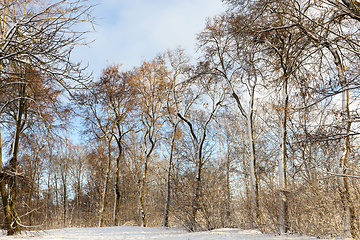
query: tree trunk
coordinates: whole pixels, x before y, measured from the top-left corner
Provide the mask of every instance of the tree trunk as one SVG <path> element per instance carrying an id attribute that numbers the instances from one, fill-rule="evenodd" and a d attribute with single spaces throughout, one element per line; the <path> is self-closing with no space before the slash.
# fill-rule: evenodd
<path id="1" fill-rule="evenodd" d="M 344 214 L 343 219 L 344 225 L 343 234 L 348 237 L 356 238 L 357 237 L 355 221 L 355 213 L 354 208 L 351 201 L 348 183 L 348 178 L 338 176 L 338 188 L 343 206 L 344 210 Z M 342 113 L 344 118 L 344 122 L 346 122 L 346 130 L 345 128 L 346 136 L 341 141 L 341 148 L 338 156 L 338 160 L 337 173 L 340 175 L 346 175 L 346 167 L 349 154 L 350 150 L 350 138 L 348 134 L 350 133 L 350 129 L 349 108 L 348 103 L 349 105 L 349 93 L 347 89 L 343 94 L 342 99 L 343 97 L 343 108 Z"/>
<path id="2" fill-rule="evenodd" d="M 147 173 L 148 171 L 148 163 L 155 146 L 155 142 L 153 141 L 152 134 L 148 133 L 152 130 L 148 130 L 150 131 L 146 133 L 144 137 L 145 143 L 145 159 L 143 175 L 141 183 L 140 195 L 139 197 L 140 217 L 141 224 L 142 228 L 147 226 L 146 217 L 146 196 L 145 198 L 146 192 Z M 147 136 L 149 140 L 151 145 L 149 151 L 148 150 L 146 146 L 146 138 Z"/>
<path id="3" fill-rule="evenodd" d="M 63 227 L 66 227 L 67 225 L 66 221 L 67 215 L 67 190 L 66 177 L 64 176 L 62 176 L 62 180 L 63 186 L 62 185 L 63 191 Z M 64 172 L 63 174 L 65 174 Z"/>
<path id="4" fill-rule="evenodd" d="M 286 144 L 287 136 L 287 129 L 288 107 L 288 79 L 286 76 L 283 85 L 283 91 L 282 95 L 283 99 L 282 121 L 281 130 L 281 142 L 282 148 L 281 155 L 279 159 L 278 169 L 279 173 L 279 234 L 288 232 L 288 217 L 287 194 L 287 181 L 286 176 L 287 162 L 287 148 Z"/>
<path id="5" fill-rule="evenodd" d="M 105 180 L 103 193 L 101 206 L 100 210 L 99 223 L 98 227 L 103 227 L 104 225 L 104 211 L 106 210 L 107 204 L 107 200 L 109 184 L 110 173 L 111 169 L 111 139 L 108 139 L 108 163 L 106 175 Z"/>
<path id="6" fill-rule="evenodd" d="M 0 133 L 0 174 L 1 178 L 0 183 L 1 191 L 2 203 L 5 219 L 5 223 L 7 230 L 7 234 L 9 235 L 13 235 L 14 233 L 13 229 L 11 227 L 11 218 L 10 207 L 8 203 L 8 199 L 6 191 L 5 178 L 2 165 L 2 145 L 1 132 Z M 0 130 L 1 131 L 1 127 Z"/>
<path id="7" fill-rule="evenodd" d="M 226 225 L 222 226 L 224 227 L 228 227 L 231 226 L 231 196 L 230 177 L 230 169 L 231 165 L 230 160 L 230 155 L 229 153 L 227 154 L 226 159 L 226 190 L 225 194 L 226 200 L 225 206 L 226 220 Z M 229 152 L 229 145 L 230 143 L 228 141 L 228 152 Z"/>
<path id="8" fill-rule="evenodd" d="M 34 169 L 34 173 L 32 174 L 32 178 L 29 180 L 31 181 L 30 184 L 28 205 L 29 219 L 29 226 L 33 226 L 33 219 L 32 204 L 34 193 L 35 177 L 36 177 L 37 169 L 37 155 L 36 157 Z"/>
<path id="9" fill-rule="evenodd" d="M 250 182 L 249 186 L 250 206 L 250 211 L 252 224 L 254 228 L 260 226 L 259 202 L 259 192 L 258 188 L 259 184 L 256 172 L 256 156 L 253 120 L 254 110 L 254 100 L 255 94 L 256 80 L 252 86 L 249 82 L 249 90 L 250 88 L 249 94 L 250 98 L 249 107 L 249 111 L 250 112 L 246 113 L 240 101 L 239 96 L 235 93 L 229 79 L 226 78 L 229 85 L 232 91 L 232 96 L 235 100 L 240 113 L 244 116 L 247 121 L 247 130 L 249 145 L 248 145 L 250 156 Z M 254 74 L 255 78 L 256 79 L 256 74 Z"/>
<path id="10" fill-rule="evenodd" d="M 254 92 L 252 92 L 251 96 L 249 112 L 247 115 L 247 129 L 249 141 L 250 163 L 250 188 L 251 210 L 251 214 L 253 225 L 253 227 L 258 227 L 260 223 L 259 208 L 259 202 L 258 183 L 258 179 L 256 173 L 256 168 L 255 145 L 254 135 L 253 124 L 253 112 L 254 96 Z"/>
<path id="11" fill-rule="evenodd" d="M 17 171 L 17 157 L 19 148 L 19 144 L 21 132 L 24 124 L 22 118 L 25 110 L 26 100 L 24 99 L 19 99 L 18 104 L 18 109 L 16 120 L 15 132 L 13 140 L 12 150 L 11 157 L 9 162 L 10 166 L 10 175 L 9 179 L 8 186 L 10 190 L 10 194 L 8 204 L 10 212 L 11 219 L 10 228 L 13 228 L 7 235 L 21 234 L 20 220 L 17 215 L 16 210 L 16 204 L 17 186 L 16 181 L 17 175 L 16 177 Z M 19 96 L 23 97 L 25 94 L 25 85 L 20 84 L 19 89 Z"/>
<path id="12" fill-rule="evenodd" d="M 202 159 L 203 161 L 202 153 L 203 147 L 207 134 L 207 127 L 210 122 L 214 116 L 215 113 L 223 100 L 224 99 L 220 99 L 215 105 L 211 113 L 206 121 L 202 127 L 201 139 L 199 140 L 196 135 L 194 131 L 192 123 L 181 115 L 178 111 L 177 115 L 182 120 L 188 125 L 193 141 L 195 144 L 196 155 L 197 167 L 197 173 L 195 183 L 195 189 L 193 201 L 192 212 L 190 218 L 190 226 L 188 226 L 190 231 L 196 231 L 196 217 L 197 211 L 201 208 L 200 203 L 200 199 L 202 195 L 201 176 L 203 164 Z M 212 228 L 209 225 L 208 228 Z"/>
<path id="13" fill-rule="evenodd" d="M 192 231 L 196 231 L 197 222 L 196 221 L 196 217 L 197 211 L 201 209 L 200 201 L 202 196 L 202 174 L 203 160 L 202 153 L 204 143 L 207 135 L 206 133 L 208 124 L 212 118 L 216 110 L 216 108 L 215 108 L 209 117 L 204 125 L 202 134 L 200 142 L 198 142 L 195 133 L 194 133 L 192 128 L 191 127 L 192 134 L 196 143 L 197 161 L 197 170 L 195 190 L 192 212 L 190 230 Z M 209 229 L 212 226 L 208 226 Z"/>
<path id="14" fill-rule="evenodd" d="M 35 181 L 38 169 L 39 154 L 42 148 L 43 147 L 39 147 L 39 149 L 36 153 L 34 157 L 34 165 L 33 170 L 32 177 L 30 180 L 30 187 L 29 192 L 30 190 L 29 197 L 28 205 L 29 217 L 29 226 L 32 226 L 33 224 L 33 218 L 32 205 L 32 201 L 34 194 L 34 189 Z M 44 136 L 44 134 L 42 137 L 42 141 Z"/>
<path id="15" fill-rule="evenodd" d="M 77 187 L 75 188 L 77 188 L 76 192 L 77 190 L 76 197 L 76 201 L 77 217 L 78 225 L 81 229 L 82 225 L 82 213 L 81 215 L 82 211 L 81 196 L 81 185 L 80 178 L 78 175 Z"/>
<path id="16" fill-rule="evenodd" d="M 146 183 L 148 167 L 148 158 L 147 156 L 145 162 L 144 166 L 144 170 L 141 185 L 140 195 L 139 199 L 140 209 L 140 213 L 141 227 L 146 227 L 147 222 L 146 221 L 146 210 L 145 205 L 146 205 L 145 201 L 146 187 Z"/>
<path id="17" fill-rule="evenodd" d="M 171 186 L 170 188 L 171 182 L 171 174 L 173 158 L 173 155 L 175 144 L 176 135 L 177 127 L 179 123 L 179 121 L 178 120 L 174 126 L 173 133 L 171 141 L 171 145 L 169 161 L 168 169 L 167 173 L 166 190 L 166 196 L 164 210 L 163 223 L 163 227 L 169 227 L 169 210 L 171 191 Z"/>
<path id="18" fill-rule="evenodd" d="M 201 188 L 201 180 L 202 164 L 201 153 L 199 157 L 199 153 L 198 152 L 197 163 L 197 172 L 195 186 L 194 196 L 192 210 L 191 220 L 190 224 L 191 224 L 189 227 L 191 231 L 196 231 L 196 225 L 197 225 L 196 221 L 196 217 L 197 213 L 200 208 Z M 198 150 L 199 152 L 202 150 Z"/>
<path id="19" fill-rule="evenodd" d="M 358 238 L 357 230 L 356 217 L 355 210 L 351 198 L 349 190 L 348 182 L 348 178 L 344 176 L 340 176 L 337 178 L 338 184 L 338 188 L 343 206 L 344 211 L 343 220 L 344 226 L 343 230 L 343 234 L 347 237 Z M 350 151 L 350 137 L 351 123 L 349 101 L 349 90 L 345 89 L 342 94 L 342 108 L 341 112 L 344 124 L 345 124 L 342 132 L 344 136 L 341 140 L 341 148 L 338 156 L 337 171 L 338 175 L 346 175 L 346 171 L 348 158 Z M 347 88 L 347 81 L 344 70 L 344 67 L 339 54 L 337 50 L 330 45 L 327 46 L 327 47 L 334 57 L 334 61 L 338 71 L 338 75 L 342 88 Z"/>
<path id="20" fill-rule="evenodd" d="M 119 153 L 119 154 L 116 160 L 116 165 L 117 169 L 116 171 L 115 190 L 115 198 L 114 217 L 114 225 L 117 226 L 119 225 L 120 203 L 120 196 L 121 198 L 120 191 L 120 163 L 122 155 L 122 148 L 121 143 L 118 143 Z"/>
<path id="21" fill-rule="evenodd" d="M 1 131 L 1 127 L 0 129 L 0 178 L 1 176 L 0 183 L 1 193 L 2 203 L 5 219 L 5 223 L 7 231 L 7 235 L 14 235 L 14 232 L 11 226 L 11 216 L 9 203 L 6 189 L 5 176 L 3 171 L 2 160 L 2 144 Z M 9 12 L 5 11 L 3 15 L 3 19 L 1 21 L 1 29 L 5 29 L 6 23 L 7 13 Z M 3 41 L 5 38 L 5 31 L 2 31 L 1 40 Z M 2 69 L 1 65 L 0 69 Z"/>

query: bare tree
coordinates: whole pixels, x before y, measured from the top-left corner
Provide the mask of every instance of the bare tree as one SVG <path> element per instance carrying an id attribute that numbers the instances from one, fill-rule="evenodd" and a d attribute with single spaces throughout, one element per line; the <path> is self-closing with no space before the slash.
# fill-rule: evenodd
<path id="1" fill-rule="evenodd" d="M 221 106 L 225 98 L 225 88 L 211 72 L 207 67 L 201 63 L 194 71 L 194 78 L 186 79 L 174 90 L 174 102 L 180 102 L 176 109 L 178 117 L 187 125 L 193 147 L 194 161 L 196 168 L 195 184 L 193 188 L 194 193 L 193 194 L 191 211 L 188 216 L 187 222 L 184 223 L 188 230 L 193 231 L 197 231 L 198 225 L 196 218 L 198 211 L 202 211 L 206 210 L 202 206 L 202 173 L 205 162 L 204 153 L 204 147 L 210 122 L 214 119 L 217 111 Z M 194 110 L 197 106 L 198 103 L 204 106 L 204 110 Z M 213 227 L 209 225 L 206 227 L 210 229 Z"/>
<path id="2" fill-rule="evenodd" d="M 145 228 L 147 224 L 146 219 L 146 187 L 147 183 L 149 162 L 151 158 L 156 146 L 162 135 L 161 131 L 165 122 L 166 106 L 162 99 L 166 99 L 170 83 L 166 77 L 167 75 L 167 70 L 163 56 L 160 56 L 149 62 L 143 62 L 142 65 L 134 70 L 134 83 L 140 98 L 138 99 L 140 115 L 140 120 L 142 124 L 143 140 L 142 144 L 143 148 L 143 154 L 142 158 L 143 162 L 143 167 L 142 178 L 140 183 L 139 204 L 141 226 Z"/>
<path id="3" fill-rule="evenodd" d="M 163 224 L 161 224 L 165 227 L 169 227 L 169 213 L 171 198 L 171 178 L 175 148 L 176 139 L 178 136 L 180 131 L 178 127 L 181 120 L 176 116 L 176 110 L 178 107 L 178 103 L 174 102 L 174 98 L 176 86 L 181 80 L 186 72 L 186 68 L 189 61 L 188 57 L 186 57 L 183 49 L 178 49 L 174 51 L 168 51 L 167 56 L 171 66 L 171 71 L 168 77 L 172 85 L 169 88 L 169 92 L 167 101 L 168 121 L 170 122 L 172 129 L 172 134 L 170 142 L 170 152 L 167 172 L 166 183 L 166 188 L 165 192 L 166 196 L 164 209 Z"/>
<path id="4" fill-rule="evenodd" d="M 9 202 L 5 201 L 6 195 L 2 196 L 4 205 L 3 207 L 7 220 L 7 230 L 8 235 L 20 233 L 20 223 L 15 210 L 17 154 L 19 150 L 19 140 L 22 132 L 27 121 L 26 112 L 26 106 L 30 100 L 26 93 L 26 86 L 23 75 L 26 73 L 25 69 L 31 69 L 50 80 L 54 86 L 60 86 L 69 89 L 83 83 L 87 79 L 82 77 L 80 65 L 71 62 L 69 59 L 70 54 L 74 46 L 81 43 L 84 32 L 76 32 L 73 28 L 74 25 L 82 21 L 93 21 L 89 17 L 91 7 L 86 7 L 81 0 L 67 2 L 59 1 L 54 4 L 48 2 L 41 4 L 36 3 L 32 1 L 3 1 L 0 6 L 3 13 L 0 20 L 1 31 L 0 48 L 0 70 L 1 78 L 8 76 L 9 70 L 15 75 L 17 75 L 15 82 L 2 82 L 0 88 L 15 89 L 17 85 L 19 95 L 14 99 L 2 103 L 0 114 L 2 115 L 5 107 L 12 103 L 18 102 L 17 113 L 14 123 L 15 127 L 14 136 L 10 161 L 12 176 L 8 185 L 11 186 Z M 5 189 L 1 189 L 2 193 L 6 193 Z"/>
<path id="5" fill-rule="evenodd" d="M 237 13 L 237 22 L 233 20 L 234 16 L 221 15 L 214 18 L 208 22 L 203 32 L 198 36 L 200 47 L 204 53 L 204 59 L 210 63 L 210 66 L 218 76 L 222 78 L 227 85 L 228 91 L 234 100 L 241 116 L 245 118 L 247 125 L 248 144 L 250 164 L 250 189 L 251 219 L 254 228 L 261 225 L 259 207 L 259 183 L 256 171 L 257 167 L 255 141 L 255 125 L 254 121 L 255 117 L 255 99 L 257 95 L 257 89 L 266 73 L 263 73 L 265 64 L 263 60 L 262 46 L 247 35 L 251 29 L 251 18 L 245 14 L 246 8 L 241 13 Z"/>
<path id="6" fill-rule="evenodd" d="M 116 227 L 119 223 L 120 197 L 120 167 L 123 156 L 123 139 L 127 133 L 129 133 L 135 127 L 134 118 L 134 114 L 133 114 L 137 107 L 137 98 L 136 100 L 137 92 L 133 80 L 132 72 L 120 72 L 118 64 L 113 66 L 110 66 L 104 69 L 99 81 L 96 84 L 93 89 L 94 95 L 97 95 L 97 102 L 104 108 L 108 109 L 109 127 L 107 130 L 110 136 L 113 137 L 117 147 L 115 186 L 115 195 L 114 218 L 114 224 Z"/>

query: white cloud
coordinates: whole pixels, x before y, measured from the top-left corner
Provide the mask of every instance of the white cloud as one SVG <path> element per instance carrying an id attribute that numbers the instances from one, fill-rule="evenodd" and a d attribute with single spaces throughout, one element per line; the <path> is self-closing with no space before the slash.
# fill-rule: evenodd
<path id="1" fill-rule="evenodd" d="M 196 44 L 196 34 L 200 32 L 205 25 L 205 19 L 221 13 L 224 9 L 221 0 L 125 0 L 102 0 L 99 5 L 94 8 L 94 15 L 100 19 L 96 28 L 97 32 L 88 35 L 89 39 L 94 38 L 97 40 L 89 47 L 81 47 L 75 51 L 74 60 L 81 60 L 90 64 L 89 70 L 93 70 L 96 78 L 100 73 L 101 69 L 110 63 L 116 63 L 123 64 L 124 69 L 130 69 L 134 66 L 138 66 L 144 59 L 149 60 L 156 56 L 156 54 L 181 46 L 187 49 L 188 54 L 192 54 Z"/>

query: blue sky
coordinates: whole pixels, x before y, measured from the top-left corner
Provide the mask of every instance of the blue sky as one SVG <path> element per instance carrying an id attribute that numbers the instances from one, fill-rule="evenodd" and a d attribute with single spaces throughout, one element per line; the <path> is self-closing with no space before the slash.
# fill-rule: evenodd
<path id="1" fill-rule="evenodd" d="M 225 7 L 220 0 L 92 0 L 93 4 L 99 4 L 94 8 L 93 15 L 98 18 L 97 22 L 96 31 L 87 35 L 88 40 L 96 39 L 89 47 L 82 46 L 75 49 L 73 56 L 74 61 L 81 61 L 85 64 L 89 64 L 88 71 L 94 71 L 94 77 L 97 78 L 103 68 L 110 64 L 122 64 L 122 70 L 130 70 L 135 66 L 139 66 L 142 60 L 150 60 L 160 53 L 164 52 L 169 49 L 174 49 L 179 46 L 185 48 L 187 53 L 191 56 L 195 56 L 196 36 L 204 27 L 206 18 L 214 16 L 224 11 Z"/>

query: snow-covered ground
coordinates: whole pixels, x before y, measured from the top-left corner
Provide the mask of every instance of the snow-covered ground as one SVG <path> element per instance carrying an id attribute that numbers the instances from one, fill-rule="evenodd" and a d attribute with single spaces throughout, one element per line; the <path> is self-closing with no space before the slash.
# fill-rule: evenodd
<path id="1" fill-rule="evenodd" d="M 123 226 L 119 227 L 89 228 L 70 228 L 54 230 L 50 230 L 37 232 L 29 232 L 25 233 L 20 236 L 5 236 L 0 234 L 0 238 L 5 240 L 16 239 L 34 240 L 38 239 L 45 240 L 58 240 L 62 239 L 75 240 L 121 240 L 125 239 L 130 240 L 154 239 L 159 240 L 253 240 L 257 239 L 272 240 L 300 240 L 317 239 L 314 237 L 310 237 L 295 235 L 286 235 L 278 236 L 273 234 L 271 235 L 265 235 L 253 230 L 225 229 L 219 229 L 211 231 L 190 233 L 181 228 L 146 228 L 136 227 Z"/>

